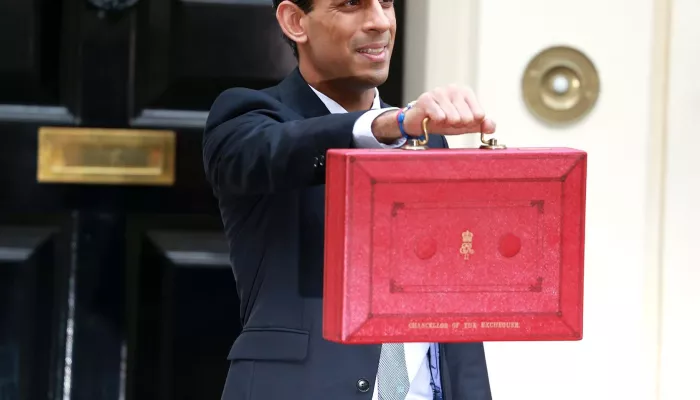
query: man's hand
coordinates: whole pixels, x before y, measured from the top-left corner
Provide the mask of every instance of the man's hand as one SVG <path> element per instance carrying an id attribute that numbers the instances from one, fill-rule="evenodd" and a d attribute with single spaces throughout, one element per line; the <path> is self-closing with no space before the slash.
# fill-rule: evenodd
<path id="1" fill-rule="evenodd" d="M 470 88 L 455 86 L 442 87 L 422 94 L 417 100 L 414 106 L 405 114 L 404 127 L 406 133 L 412 136 L 419 136 L 423 135 L 422 123 L 425 117 L 431 118 L 428 124 L 428 131 L 448 135 L 456 135 L 468 133 L 480 133 L 491 134 L 495 132 L 495 122 L 485 118 L 485 114 L 474 93 Z"/>
<path id="2" fill-rule="evenodd" d="M 458 135 L 468 133 L 480 133 L 491 134 L 495 132 L 495 123 L 485 117 L 485 113 L 475 96 L 474 92 L 470 88 L 452 85 L 438 88 L 422 94 L 411 109 L 406 112 L 404 122 L 404 129 L 408 135 L 418 137 L 423 135 L 422 123 L 425 118 L 429 118 L 428 132 L 447 135 Z M 372 128 L 375 135 L 380 141 L 386 142 L 398 139 L 400 135 L 396 118 L 398 111 L 384 113 L 374 121 Z"/>

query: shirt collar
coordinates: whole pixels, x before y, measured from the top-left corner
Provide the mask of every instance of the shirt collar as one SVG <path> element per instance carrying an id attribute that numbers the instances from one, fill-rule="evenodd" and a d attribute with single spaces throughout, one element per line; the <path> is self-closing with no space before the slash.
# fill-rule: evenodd
<path id="1" fill-rule="evenodd" d="M 336 102 L 330 98 L 309 85 L 309 86 L 320 99 L 332 114 L 347 113 L 347 111 L 340 105 Z M 381 104 L 378 90 L 379 89 L 375 88 L 375 95 L 371 109 L 375 110 L 381 108 Z"/>

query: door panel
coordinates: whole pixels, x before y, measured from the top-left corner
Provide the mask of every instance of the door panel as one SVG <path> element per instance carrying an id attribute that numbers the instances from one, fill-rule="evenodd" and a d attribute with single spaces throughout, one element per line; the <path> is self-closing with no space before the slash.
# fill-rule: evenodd
<path id="1" fill-rule="evenodd" d="M 219 398 L 228 371 L 226 357 L 234 338 L 240 333 L 239 302 L 235 295 L 236 289 L 228 258 L 228 246 L 217 227 L 219 222 L 213 217 L 208 221 L 202 218 L 175 221 L 158 218 L 133 216 L 129 219 L 128 236 L 128 285 L 130 361 L 128 394 L 135 399 L 149 398 L 172 399 Z"/>
<path id="2" fill-rule="evenodd" d="M 274 85 L 296 66 L 296 61 L 286 43 L 282 41 L 269 3 L 257 5 L 226 1 L 188 1 L 154 0 L 140 4 L 134 30 L 136 50 L 132 123 L 139 126 L 162 125 L 202 126 L 213 99 L 225 88 L 237 86 L 260 88 Z"/>
<path id="3" fill-rule="evenodd" d="M 69 222 L 66 218 L 45 217 L 40 225 L 19 225 L 14 221 L 0 218 L 0 399 L 33 399 L 46 398 L 46 394 L 55 394 L 60 382 L 46 372 L 55 371 L 64 365 L 62 361 L 66 330 L 65 317 L 67 303 L 63 301 L 69 280 L 67 279 L 69 232 Z"/>
<path id="4" fill-rule="evenodd" d="M 59 71 L 58 65 L 61 36 L 53 34 L 60 30 L 60 18 L 61 2 L 45 0 L 40 1 L 11 0 L 0 2 L 0 24 L 5 32 L 10 31 L 14 35 L 0 38 L 3 56 L 0 60 L 0 84 L 3 89 L 0 93 L 0 104 L 24 104 L 51 106 L 60 105 L 58 93 Z"/>
<path id="5" fill-rule="evenodd" d="M 67 78 L 61 74 L 67 69 L 61 67 L 61 48 L 65 33 L 62 24 L 62 2 L 47 0 L 28 1 L 18 0 L 2 0 L 0 4 L 0 50 L 2 55 L 0 59 L 0 120 L 36 120 L 69 123 L 74 119 L 69 111 L 67 99 L 61 92 L 61 80 Z"/>

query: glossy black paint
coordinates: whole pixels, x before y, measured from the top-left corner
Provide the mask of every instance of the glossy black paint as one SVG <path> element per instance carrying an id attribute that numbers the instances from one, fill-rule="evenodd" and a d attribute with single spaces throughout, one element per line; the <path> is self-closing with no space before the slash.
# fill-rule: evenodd
<path id="1" fill-rule="evenodd" d="M 207 110 L 218 93 L 231 86 L 264 87 L 277 83 L 297 64 L 278 30 L 269 2 L 147 0 L 122 2 L 75 0 L 0 0 L 0 400 L 216 399 L 220 396 L 228 366 L 225 355 L 240 330 L 235 284 L 228 262 L 228 249 L 222 234 L 216 203 L 204 179 L 201 161 L 201 133 Z M 177 135 L 176 184 L 171 187 L 109 186 L 36 183 L 37 131 L 42 126 L 61 126 L 174 129 Z M 401 100 L 403 46 L 399 37 L 389 82 L 380 89 L 385 101 L 397 105 Z M 399 25 L 403 20 L 403 9 L 397 1 Z"/>

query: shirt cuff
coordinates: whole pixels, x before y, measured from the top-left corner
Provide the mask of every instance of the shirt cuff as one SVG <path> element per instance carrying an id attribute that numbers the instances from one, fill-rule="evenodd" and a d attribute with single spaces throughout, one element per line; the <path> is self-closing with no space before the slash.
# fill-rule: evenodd
<path id="1" fill-rule="evenodd" d="M 359 117 L 354 126 L 353 133 L 354 143 L 357 148 L 397 148 L 403 146 L 407 140 L 403 137 L 390 144 L 385 144 L 378 141 L 374 135 L 371 129 L 373 121 L 380 115 L 388 111 L 394 110 L 398 110 L 398 108 L 385 108 L 383 109 L 377 109 L 368 111 Z"/>

